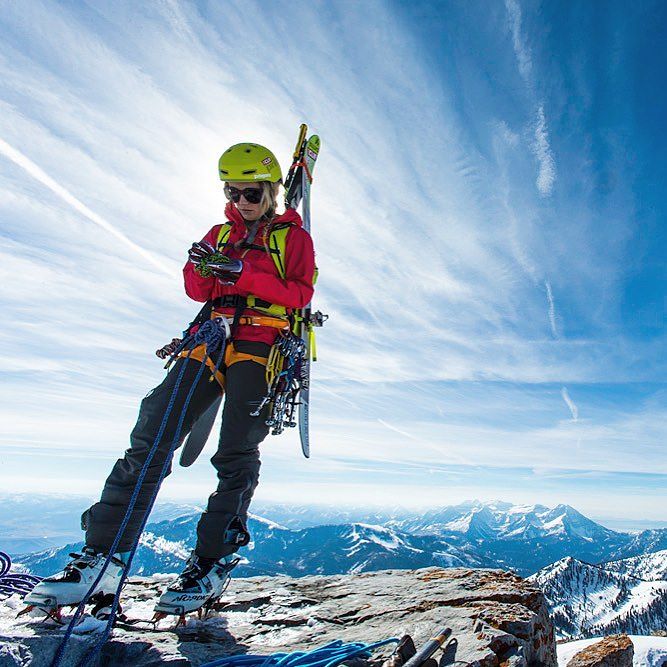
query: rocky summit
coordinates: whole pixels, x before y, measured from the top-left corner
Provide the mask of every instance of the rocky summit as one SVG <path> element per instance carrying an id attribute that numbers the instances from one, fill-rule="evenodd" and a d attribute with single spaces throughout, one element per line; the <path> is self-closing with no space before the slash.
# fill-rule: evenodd
<path id="1" fill-rule="evenodd" d="M 415 570 L 390 570 L 352 575 L 291 577 L 256 577 L 234 580 L 215 615 L 202 622 L 191 618 L 185 627 L 173 629 L 175 620 L 164 619 L 158 629 L 116 628 L 100 656 L 98 665 L 200 665 L 231 654 L 266 654 L 314 649 L 335 640 L 369 643 L 410 633 L 418 647 L 443 626 L 452 628 L 452 639 L 446 649 L 447 662 L 483 667 L 521 667 L 531 665 L 557 666 L 554 633 L 542 592 L 516 575 L 499 570 L 456 568 L 427 568 Z M 35 611 L 32 617 L 14 619 L 21 602 L 16 598 L 4 603 L 0 617 L 0 667 L 49 666 L 64 629 L 42 621 Z M 165 578 L 158 576 L 132 579 L 124 591 L 123 606 L 127 617 L 148 619 Z M 98 620 L 86 618 L 70 641 L 64 664 L 75 665 L 91 646 L 102 626 Z M 373 655 L 373 661 L 388 657 L 392 650 L 391 645 Z"/>

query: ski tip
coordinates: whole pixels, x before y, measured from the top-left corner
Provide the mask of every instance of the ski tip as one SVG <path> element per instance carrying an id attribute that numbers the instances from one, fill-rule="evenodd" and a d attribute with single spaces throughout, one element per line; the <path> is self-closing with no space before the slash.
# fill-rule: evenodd
<path id="1" fill-rule="evenodd" d="M 315 157 L 318 155 L 320 149 L 321 141 L 319 135 L 311 135 L 307 142 L 306 150 L 314 153 Z"/>

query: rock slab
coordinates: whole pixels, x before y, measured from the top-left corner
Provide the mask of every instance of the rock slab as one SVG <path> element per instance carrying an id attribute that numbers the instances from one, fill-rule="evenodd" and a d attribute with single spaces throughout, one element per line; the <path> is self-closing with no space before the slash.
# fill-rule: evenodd
<path id="1" fill-rule="evenodd" d="M 453 661 L 473 667 L 557 667 L 554 632 L 545 600 L 540 590 L 516 575 L 499 570 L 454 568 L 427 568 L 416 570 L 389 570 L 353 575 L 290 577 L 257 577 L 235 580 L 223 599 L 219 613 L 205 621 L 190 620 L 186 627 L 173 631 L 173 621 L 162 621 L 163 630 L 116 629 L 100 656 L 99 665 L 132 665 L 138 667 L 161 665 L 198 667 L 221 657 L 234 654 L 266 654 L 316 649 L 334 640 L 369 643 L 410 633 L 418 647 L 443 626 L 449 626 L 454 634 L 444 654 L 435 654 L 443 665 Z M 48 667 L 62 634 L 61 628 L 40 624 L 36 618 L 11 623 L 0 613 L 0 667 Z M 123 602 L 127 616 L 148 619 L 163 582 L 157 577 L 131 579 L 125 590 Z M 78 634 L 69 643 L 65 664 L 74 666 L 93 643 L 95 635 Z M 389 656 L 393 647 L 388 647 L 372 656 L 377 662 Z"/>
<path id="2" fill-rule="evenodd" d="M 567 667 L 632 667 L 634 655 L 634 644 L 626 634 L 607 636 L 600 641 L 587 647 L 573 656 L 567 664 Z"/>

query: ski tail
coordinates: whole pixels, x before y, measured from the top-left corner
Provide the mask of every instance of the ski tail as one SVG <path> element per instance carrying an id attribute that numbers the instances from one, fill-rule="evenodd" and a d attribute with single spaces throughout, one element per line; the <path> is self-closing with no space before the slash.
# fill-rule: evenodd
<path id="1" fill-rule="evenodd" d="M 195 462 L 203 450 L 211 433 L 214 423 L 222 401 L 222 395 L 219 395 L 211 405 L 195 422 L 183 446 L 180 457 L 179 462 L 182 467 L 189 467 Z"/>

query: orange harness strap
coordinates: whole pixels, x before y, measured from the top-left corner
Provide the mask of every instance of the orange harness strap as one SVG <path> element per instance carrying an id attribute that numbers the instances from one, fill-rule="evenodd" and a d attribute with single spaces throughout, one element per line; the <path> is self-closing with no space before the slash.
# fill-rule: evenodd
<path id="1" fill-rule="evenodd" d="M 199 361 L 201 363 L 205 362 L 211 371 L 212 375 L 208 380 L 211 381 L 215 378 L 224 391 L 225 385 L 225 376 L 219 369 L 215 371 L 215 364 L 213 360 L 206 355 L 206 346 L 202 344 L 194 348 L 189 355 L 186 350 L 179 353 L 179 357 L 185 358 L 186 357 Z M 246 361 L 253 361 L 265 367 L 269 358 L 236 351 L 233 342 L 227 346 L 225 353 L 224 365 L 228 368 L 235 363 Z"/>
<path id="2" fill-rule="evenodd" d="M 225 385 L 225 376 L 220 370 L 216 370 L 214 361 L 206 355 L 206 346 L 202 344 L 194 348 L 191 352 L 184 350 L 179 353 L 179 357 L 183 358 L 187 357 L 205 363 L 210 368 L 212 375 L 208 381 L 212 381 L 214 376 L 224 391 Z M 266 367 L 269 358 L 236 351 L 233 341 L 227 346 L 225 353 L 224 364 L 227 369 L 235 363 L 246 361 L 253 361 Z M 283 319 L 269 316 L 242 316 L 239 320 L 240 325 L 265 326 L 283 329 L 289 329 L 289 322 Z M 224 317 L 231 322 L 232 318 L 214 311 L 211 315 L 211 319 L 218 317 Z"/>
<path id="3" fill-rule="evenodd" d="M 239 320 L 239 325 L 262 326 L 271 327 L 281 329 L 288 329 L 290 325 L 288 320 L 276 317 L 268 316 L 242 316 Z M 222 317 L 226 318 L 231 325 L 233 319 L 231 316 L 218 313 L 214 311 L 211 316 L 211 318 Z"/>

